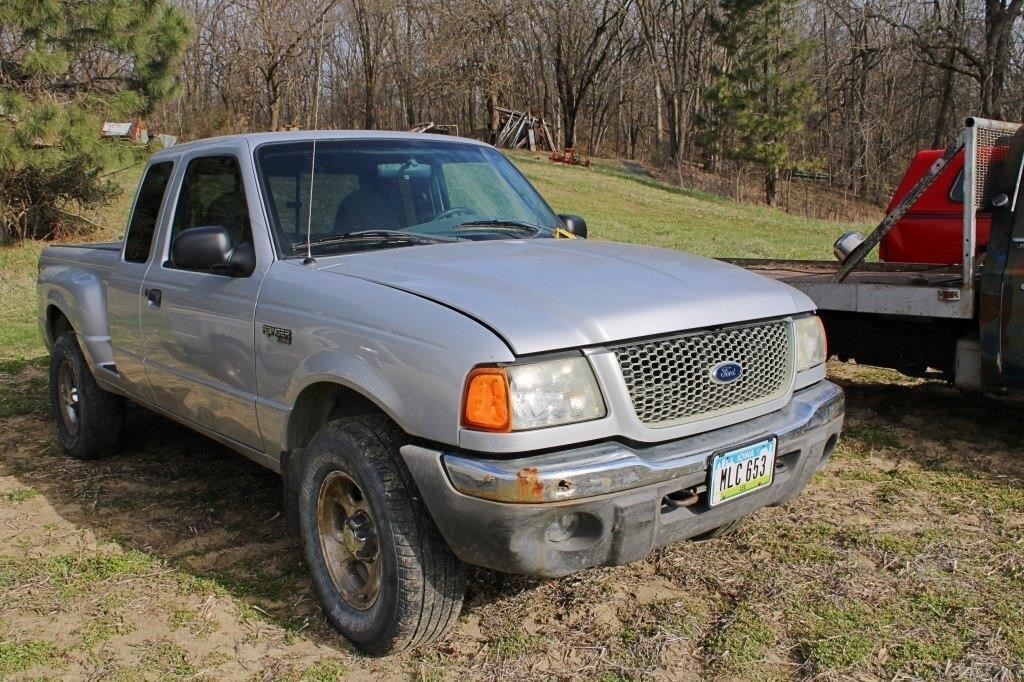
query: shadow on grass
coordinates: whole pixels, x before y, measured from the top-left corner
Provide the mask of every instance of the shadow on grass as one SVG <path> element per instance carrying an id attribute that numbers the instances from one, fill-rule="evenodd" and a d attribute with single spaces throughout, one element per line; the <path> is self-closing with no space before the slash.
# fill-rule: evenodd
<path id="1" fill-rule="evenodd" d="M 36 413 L 45 413 L 48 409 L 48 395 L 47 382 L 48 360 L 47 356 L 28 359 L 8 359 L 0 360 L 0 418 Z"/>
<path id="2" fill-rule="evenodd" d="M 940 381 L 928 381 L 921 383 L 839 378 L 834 380 L 846 390 L 848 416 L 855 417 L 854 424 L 849 423 L 844 436 L 871 447 L 892 447 L 895 458 L 912 460 L 927 470 L 968 475 L 978 478 L 997 478 L 1000 484 L 1024 489 L 1024 397 L 1016 395 L 996 395 L 964 392 Z M 966 447 L 943 447 L 960 442 Z"/>
<path id="3" fill-rule="evenodd" d="M 46 403 L 44 382 L 21 383 L 22 391 L 32 395 L 33 410 L 3 420 L 5 454 L 0 459 L 0 476 L 13 476 L 45 497 L 59 515 L 78 527 L 91 529 L 100 538 L 149 555 L 173 569 L 183 593 L 223 593 L 239 600 L 241 609 L 252 609 L 252 615 L 331 647 L 348 649 L 323 618 L 306 572 L 299 542 L 287 533 L 282 506 L 281 478 L 221 445 L 148 410 L 129 405 L 123 452 L 96 461 L 82 462 L 67 458 L 55 441 Z M 466 606 L 469 611 L 533 588 L 538 581 L 475 569 L 470 575 Z"/>

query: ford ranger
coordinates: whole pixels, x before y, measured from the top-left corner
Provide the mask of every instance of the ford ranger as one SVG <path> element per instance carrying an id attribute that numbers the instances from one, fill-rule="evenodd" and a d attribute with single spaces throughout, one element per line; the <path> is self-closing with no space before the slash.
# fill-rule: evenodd
<path id="1" fill-rule="evenodd" d="M 657 248 L 587 240 L 583 218 L 556 215 L 508 159 L 487 144 L 445 136 L 320 131 L 229 136 L 170 147 L 153 155 L 144 170 L 122 242 L 49 246 L 41 255 L 38 278 L 38 316 L 51 354 L 50 389 L 58 439 L 70 457 L 88 459 L 119 451 L 127 398 L 198 431 L 283 475 L 288 526 L 299 535 L 312 580 L 328 620 L 361 651 L 382 654 L 433 641 L 454 623 L 462 606 L 466 564 L 534 576 L 560 576 L 589 567 L 634 561 L 669 543 L 724 534 L 757 509 L 791 500 L 833 453 L 845 415 L 843 391 L 825 379 L 826 339 L 810 298 L 789 286 L 722 262 Z"/>

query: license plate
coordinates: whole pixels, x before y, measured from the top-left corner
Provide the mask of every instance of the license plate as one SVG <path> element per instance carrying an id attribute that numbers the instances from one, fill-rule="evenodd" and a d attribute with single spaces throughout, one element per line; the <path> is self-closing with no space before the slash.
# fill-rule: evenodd
<path id="1" fill-rule="evenodd" d="M 714 506 L 737 498 L 772 484 L 777 441 L 774 436 L 733 450 L 720 453 L 713 457 L 708 485 L 709 497 L 709 506 Z"/>

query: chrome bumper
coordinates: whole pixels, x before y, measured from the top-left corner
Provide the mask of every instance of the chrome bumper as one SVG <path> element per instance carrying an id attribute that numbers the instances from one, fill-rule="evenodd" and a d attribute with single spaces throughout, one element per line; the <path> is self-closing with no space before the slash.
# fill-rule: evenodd
<path id="1" fill-rule="evenodd" d="M 468 563 L 510 572 L 549 577 L 563 575 L 592 566 L 621 564 L 642 558 L 653 549 L 698 535 L 767 506 L 782 504 L 798 495 L 831 455 L 841 430 L 844 414 L 844 395 L 840 388 L 825 380 L 795 392 L 786 407 L 758 418 L 707 433 L 647 447 L 608 442 L 505 460 L 475 458 L 414 445 L 403 446 L 400 451 L 434 520 L 453 553 Z M 710 508 L 704 490 L 711 455 L 771 434 L 779 438 L 773 484 L 736 500 Z M 576 533 L 568 539 L 554 540 L 548 531 L 569 513 L 580 521 Z M 684 507 L 670 503 L 683 490 L 691 497 L 695 489 L 698 498 Z"/>
<path id="2" fill-rule="evenodd" d="M 823 382 L 796 393 L 787 407 L 764 416 L 711 432 L 648 447 L 631 447 L 613 441 L 545 454 L 503 460 L 474 458 L 463 455 L 447 453 L 443 455 L 443 463 L 453 487 L 460 493 L 488 500 L 512 503 L 536 503 L 575 500 L 622 491 L 670 480 L 696 484 L 703 483 L 709 455 L 726 446 L 755 440 L 760 436 L 776 435 L 780 442 L 779 454 L 785 454 L 785 443 L 843 413 L 841 392 L 829 382 Z M 822 409 L 824 401 L 830 404 L 829 409 Z M 838 393 L 838 404 L 833 397 Z"/>

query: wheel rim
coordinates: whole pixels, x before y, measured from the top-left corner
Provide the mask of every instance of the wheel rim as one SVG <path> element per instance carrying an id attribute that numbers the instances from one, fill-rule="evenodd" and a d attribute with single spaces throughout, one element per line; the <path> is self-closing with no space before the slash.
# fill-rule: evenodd
<path id="1" fill-rule="evenodd" d="M 57 386 L 60 418 L 65 429 L 69 435 L 74 436 L 78 433 L 80 418 L 80 397 L 71 363 L 65 360 L 59 367 Z"/>
<path id="2" fill-rule="evenodd" d="M 318 527 L 321 550 L 329 573 L 336 588 L 344 600 L 356 609 L 366 610 L 376 601 L 380 585 L 379 554 L 377 527 L 371 510 L 360 488 L 351 477 L 339 470 L 329 474 L 321 486 L 318 497 Z"/>

